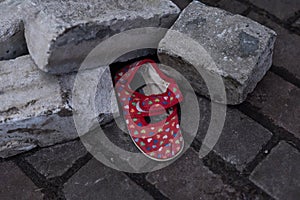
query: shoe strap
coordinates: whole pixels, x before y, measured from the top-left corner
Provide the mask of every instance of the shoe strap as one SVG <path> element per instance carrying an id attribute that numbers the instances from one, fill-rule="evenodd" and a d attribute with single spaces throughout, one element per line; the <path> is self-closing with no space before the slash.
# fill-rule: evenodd
<path id="1" fill-rule="evenodd" d="M 116 86 L 117 91 L 119 96 L 121 100 L 121 104 L 125 110 L 127 109 L 129 113 L 133 116 L 137 117 L 146 116 L 151 116 L 165 113 L 165 110 L 174 106 L 181 102 L 183 99 L 183 97 L 178 86 L 174 80 L 166 76 L 161 72 L 156 64 L 153 60 L 147 59 L 135 63 L 126 67 L 122 70 L 115 76 Z M 166 92 L 161 94 L 147 96 L 143 94 L 137 92 L 130 89 L 129 85 L 133 78 L 136 73 L 142 65 L 147 64 L 145 63 L 150 63 L 159 75 L 162 78 L 170 83 L 168 87 Z M 149 111 L 151 107 L 151 112 Z"/>

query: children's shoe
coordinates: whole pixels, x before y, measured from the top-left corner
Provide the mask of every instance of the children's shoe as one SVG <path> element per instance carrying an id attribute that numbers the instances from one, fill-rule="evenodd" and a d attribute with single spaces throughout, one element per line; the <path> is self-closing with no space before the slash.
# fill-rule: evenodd
<path id="1" fill-rule="evenodd" d="M 179 155 L 183 149 L 184 143 L 180 128 L 178 113 L 178 105 L 183 99 L 182 93 L 180 91 L 178 86 L 174 80 L 168 77 L 161 72 L 154 61 L 146 59 L 127 66 L 119 71 L 116 75 L 114 79 L 117 94 L 123 113 L 129 133 L 134 143 L 143 154 L 149 158 L 158 161 L 167 161 L 172 159 Z M 130 85 L 138 72 L 142 68 L 146 68 L 147 73 L 142 73 L 143 79 L 148 82 L 143 87 L 138 90 L 133 90 Z M 152 95 L 148 93 L 152 91 Z"/>

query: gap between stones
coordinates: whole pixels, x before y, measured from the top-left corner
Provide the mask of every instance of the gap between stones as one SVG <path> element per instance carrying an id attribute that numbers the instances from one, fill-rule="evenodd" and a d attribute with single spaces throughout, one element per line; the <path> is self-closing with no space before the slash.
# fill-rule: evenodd
<path id="1" fill-rule="evenodd" d="M 278 145 L 280 141 L 285 141 L 300 151 L 300 140 L 293 135 L 293 134 L 282 128 L 275 125 L 272 121 L 262 114 L 258 113 L 256 108 L 249 104 L 245 102 L 237 107 L 240 111 L 270 131 L 273 135 L 271 139 L 264 145 L 262 147 L 260 151 L 255 157 L 246 167 L 242 173 L 249 177 L 252 172 L 258 165 L 260 163 L 265 159 L 272 150 L 274 147 Z"/>
<path id="2" fill-rule="evenodd" d="M 251 105 L 246 102 L 245 101 L 242 105 L 238 105 L 237 108 L 243 113 L 251 118 L 255 121 L 260 124 L 267 129 L 273 133 L 273 135 L 277 137 L 279 141 L 283 140 L 285 141 L 300 151 L 300 139 L 296 138 L 293 134 L 283 128 L 278 126 L 274 124 L 272 120 L 262 114 L 258 113 L 257 111 L 258 109 Z"/>
<path id="3" fill-rule="evenodd" d="M 0 163 L 2 162 L 13 161 L 21 170 L 35 185 L 41 189 L 41 191 L 44 195 L 44 199 L 65 199 L 62 189 L 63 189 L 63 184 L 82 167 L 93 157 L 89 154 L 88 154 L 77 160 L 72 167 L 61 176 L 48 179 L 43 175 L 38 172 L 32 165 L 25 160 L 25 157 L 32 155 L 43 148 L 39 147 L 38 147 L 30 151 L 22 153 L 12 157 L 10 157 L 6 159 L 0 159 Z M 52 145 L 53 146 L 66 143 L 66 142 L 63 142 L 58 144 Z M 69 141 L 68 142 L 71 142 L 77 140 L 76 138 L 75 140 Z M 48 148 L 50 147 L 45 147 Z"/>
<path id="4" fill-rule="evenodd" d="M 146 177 L 147 173 L 139 174 L 130 173 L 126 173 L 124 174 L 128 177 L 139 186 L 145 190 L 148 193 L 155 199 L 160 200 L 167 200 L 170 198 L 168 198 L 163 194 L 153 185 L 146 180 Z"/>
<path id="5" fill-rule="evenodd" d="M 293 22 L 297 20 L 300 15 L 300 13 L 298 12 L 294 15 L 296 16 L 291 17 L 286 21 L 289 23 L 286 23 L 275 16 L 271 14 L 265 10 L 254 5 L 250 2 L 247 0 L 236 0 L 239 2 L 245 5 L 249 6 L 250 10 L 251 10 L 259 14 L 264 15 L 282 27 L 286 29 L 295 34 L 300 35 L 300 30 L 292 26 Z"/>
<path id="6" fill-rule="evenodd" d="M 297 21 L 300 16 L 300 10 L 296 12 L 294 16 L 291 17 L 286 20 L 289 25 L 291 25 L 295 22 Z"/>
<path id="7" fill-rule="evenodd" d="M 278 145 L 280 141 L 277 135 L 273 135 L 271 139 L 264 145 L 262 147 L 258 154 L 255 157 L 251 162 L 249 162 L 243 171 L 243 174 L 248 177 L 250 176 L 250 175 L 253 171 L 258 165 L 260 163 L 264 160 L 274 147 Z"/>
<path id="8" fill-rule="evenodd" d="M 40 191 L 44 194 L 44 198 L 48 196 L 57 196 L 57 188 L 54 184 L 49 181 L 41 174 L 34 169 L 32 165 L 27 162 L 23 157 L 17 157 L 14 161 L 14 162 L 23 172 L 27 177 L 29 177 L 34 184 L 42 190 Z"/>
<path id="9" fill-rule="evenodd" d="M 263 199 L 274 199 L 266 193 L 261 189 L 253 183 L 245 176 L 235 169 L 235 167 L 226 162 L 220 157 L 212 152 L 210 152 L 203 160 L 204 165 L 208 167 L 212 172 L 221 176 L 223 182 L 230 185 L 236 189 L 238 191 L 240 191 L 245 198 L 254 198 L 258 196 Z"/>
<path id="10" fill-rule="evenodd" d="M 48 179 L 37 171 L 36 171 L 34 167 L 24 159 L 24 156 L 28 156 L 33 154 L 42 148 L 37 148 L 32 151 L 28 153 L 24 153 L 15 157 L 11 157 L 10 159 L 1 159 L 0 161 L 2 162 L 10 160 L 13 160 L 17 166 L 21 169 L 26 176 L 30 178 L 33 183 L 38 187 L 41 188 L 41 191 L 44 195 L 44 199 L 65 199 L 63 188 L 64 184 L 84 166 L 94 157 L 89 153 L 80 158 L 75 162 L 71 168 L 70 168 L 61 176 Z M 164 196 L 161 192 L 148 182 L 147 182 L 145 178 L 147 174 L 137 174 L 123 173 L 127 176 L 134 182 L 152 196 L 154 199 L 167 200 L 168 198 Z"/>
<path id="11" fill-rule="evenodd" d="M 223 182 L 231 186 L 238 191 L 242 193 L 245 197 L 249 198 L 249 195 L 253 195 L 253 199 L 255 196 L 259 196 L 263 199 L 273 199 L 273 198 L 253 183 L 251 182 L 245 174 L 241 173 L 231 164 L 225 161 L 219 156 L 213 152 L 210 152 L 207 156 L 203 158 L 203 162 L 205 166 L 209 168 L 213 173 L 221 176 Z M 195 140 L 192 144 L 191 146 L 194 150 L 198 152 L 200 150 L 201 146 L 201 142 L 197 140 Z"/>
<path id="12" fill-rule="evenodd" d="M 63 175 L 59 177 L 55 177 L 50 179 L 46 179 L 43 175 L 36 171 L 34 167 L 23 158 L 23 156 L 18 156 L 18 157 L 14 159 L 14 161 L 18 167 L 22 170 L 25 175 L 28 176 L 37 187 L 41 188 L 41 191 L 44 195 L 44 199 L 65 199 L 63 191 L 63 187 L 64 183 L 68 181 L 69 177 L 70 178 L 82 167 L 93 157 L 89 154 L 89 153 L 75 161 L 74 165 L 66 171 Z"/>
<path id="13" fill-rule="evenodd" d="M 298 87 L 299 89 L 300 87 L 300 81 L 295 75 L 291 73 L 286 69 L 282 67 L 278 66 L 275 66 L 273 64 L 270 70 L 271 71 L 282 78 L 286 81 L 291 83 Z"/>

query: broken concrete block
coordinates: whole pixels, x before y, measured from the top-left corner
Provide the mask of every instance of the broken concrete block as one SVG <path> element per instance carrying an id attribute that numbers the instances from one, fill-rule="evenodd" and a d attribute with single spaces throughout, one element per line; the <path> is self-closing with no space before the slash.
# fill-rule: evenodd
<path id="1" fill-rule="evenodd" d="M 93 48 L 109 37 L 120 32 L 131 29 L 145 27 L 170 27 L 174 22 L 178 16 L 180 9 L 169 0 L 116 0 L 111 0 L 107 1 L 101 0 L 85 0 L 69 1 L 55 0 L 51 1 L 35 0 L 28 0 L 27 9 L 29 13 L 25 21 L 25 35 L 29 51 L 35 62 L 39 68 L 47 72 L 56 74 L 72 72 L 77 70 L 80 64 Z"/>
<path id="2" fill-rule="evenodd" d="M 162 63 L 173 67 L 185 76 L 189 80 L 196 91 L 211 98 L 213 100 L 221 103 L 225 102 L 215 97 L 211 97 L 204 81 L 196 69 L 198 67 L 209 75 L 217 75 L 222 77 L 226 92 L 228 104 L 238 104 L 244 101 L 248 93 L 252 92 L 257 84 L 262 78 L 271 66 L 274 42 L 276 37 L 276 33 L 270 29 L 242 16 L 232 14 L 217 8 L 207 6 L 199 2 L 194 1 L 183 11 L 178 19 L 160 43 L 158 52 L 160 60 Z"/>
<path id="3" fill-rule="evenodd" d="M 23 0 L 6 0 L 0 3 L 0 60 L 6 60 L 14 58 L 28 53 L 27 47 L 24 35 L 24 27 L 22 21 L 22 4 Z"/>
<path id="4" fill-rule="evenodd" d="M 23 56 L 14 60 L 4 61 L 0 61 L 0 153 L 0 157 L 8 157 L 31 149 L 37 146 L 43 147 L 70 140 L 78 137 L 77 130 L 75 127 L 73 118 L 76 108 L 73 108 L 70 91 L 72 87 L 71 82 L 62 82 L 61 79 L 68 80 L 72 80 L 74 75 L 68 75 L 63 77 L 59 77 L 40 71 L 29 56 Z M 113 95 L 112 84 L 108 67 L 102 67 L 96 70 L 102 71 L 105 75 L 103 79 L 99 81 L 99 92 L 103 95 L 96 96 L 95 105 L 98 113 L 93 115 L 98 124 L 102 124 L 112 118 L 109 108 L 110 104 L 106 105 L 108 100 Z M 87 97 L 84 101 L 91 101 Z M 105 87 L 101 86 L 105 82 Z M 90 123 L 90 127 L 95 126 Z M 93 70 L 91 73 L 95 73 Z"/>

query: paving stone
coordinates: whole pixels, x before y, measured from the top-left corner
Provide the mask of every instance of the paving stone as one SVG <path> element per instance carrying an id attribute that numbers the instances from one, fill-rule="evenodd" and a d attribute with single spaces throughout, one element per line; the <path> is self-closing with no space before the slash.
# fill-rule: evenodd
<path id="1" fill-rule="evenodd" d="M 0 199 L 4 200 L 13 199 L 26 199 L 39 200 L 43 199 L 43 195 L 40 191 L 38 187 L 34 185 L 34 184 L 13 162 L 2 162 L 4 163 L 0 163 L 0 172 L 1 170 L 0 177 L 1 182 L 0 187 Z"/>
<path id="2" fill-rule="evenodd" d="M 88 0 L 70 1 L 66 2 L 61 0 L 50 1 L 34 0 L 29 0 L 28 7 L 29 13 L 25 21 L 25 35 L 29 51 L 37 65 L 43 70 L 52 73 L 65 73 L 76 70 L 87 55 L 96 45 L 113 35 L 129 29 L 145 27 L 170 27 L 176 19 L 180 10 L 175 4 L 168 0 L 154 0 L 150 1 L 144 0 L 120 0 L 100 1 Z"/>
<path id="3" fill-rule="evenodd" d="M 84 142 L 86 147 L 93 156 L 107 165 L 117 170 L 132 173 L 147 173 L 147 172 L 162 168 L 173 162 L 173 161 L 159 163 L 156 161 L 149 159 L 138 150 L 127 133 L 122 131 L 125 129 L 125 123 L 119 127 L 117 125 L 114 121 L 113 123 L 104 126 L 102 129 L 105 135 L 103 136 L 99 135 L 99 130 L 93 131 L 87 134 L 82 137 L 82 141 Z M 117 119 L 118 123 L 122 123 L 123 124 L 122 119 Z"/>
<path id="4" fill-rule="evenodd" d="M 80 141 L 74 141 L 63 144 L 54 146 L 47 148 L 42 149 L 30 156 L 24 159 L 29 162 L 39 173 L 43 175 L 47 178 L 51 178 L 60 176 L 64 174 L 68 169 L 70 169 L 77 160 L 87 154 L 87 152 L 85 148 Z"/>
<path id="5" fill-rule="evenodd" d="M 207 77 L 210 79 L 216 75 L 222 76 L 227 94 L 227 104 L 238 104 L 244 101 L 248 93 L 252 92 L 256 85 L 262 78 L 271 65 L 272 60 L 272 50 L 276 35 L 275 32 L 247 18 L 238 15 L 234 15 L 220 9 L 206 6 L 200 2 L 194 1 L 182 12 L 179 18 L 159 44 L 159 57 L 162 63 L 173 67 L 185 76 L 189 80 L 196 91 L 204 95 L 210 96 L 204 81 L 194 67 L 198 66 L 207 73 Z M 213 95 L 211 98 L 216 101 L 223 102 Z M 179 32 L 192 39 L 187 39 L 177 33 Z"/>
<path id="6" fill-rule="evenodd" d="M 259 152 L 264 144 L 265 144 L 271 139 L 272 133 L 253 120 L 242 113 L 236 109 L 231 108 L 227 108 L 226 118 L 222 132 L 218 141 L 212 150 L 226 161 L 230 163 L 236 167 L 239 171 L 243 171 L 248 163 L 252 161 Z M 199 98 L 199 103 L 201 116 L 199 126 L 198 132 L 196 137 L 199 141 L 203 141 L 204 137 L 206 136 L 211 117 L 211 104 L 208 100 L 203 98 Z"/>
<path id="7" fill-rule="evenodd" d="M 248 7 L 246 5 L 234 0 L 223 0 L 218 3 L 218 7 L 225 10 L 235 14 L 240 14 L 247 10 Z"/>
<path id="8" fill-rule="evenodd" d="M 300 61 L 300 48 L 299 50 L 300 42 L 300 36 L 289 32 L 289 31 L 283 28 L 277 24 L 260 15 L 255 13 L 256 12 L 250 12 L 248 16 L 249 17 L 275 30 L 278 35 L 275 44 L 273 60 L 273 64 L 276 66 L 281 68 L 293 75 L 299 82 L 300 78 L 300 67 L 299 69 Z"/>
<path id="9" fill-rule="evenodd" d="M 300 167 L 299 169 L 300 161 L 300 155 L 299 151 L 291 146 L 285 142 L 280 142 L 280 144 L 273 149 L 266 159 L 261 162 L 253 172 L 250 177 L 251 180 L 269 194 L 276 199 L 284 199 L 295 200 L 299 199 L 300 193 Z"/>
<path id="10" fill-rule="evenodd" d="M 120 172 L 109 168 L 105 166 L 101 163 L 94 159 L 92 159 L 84 166 L 72 177 L 65 183 L 63 191 L 64 191 L 66 199 L 70 199 L 74 200 L 79 199 L 108 199 L 106 200 L 115 199 L 153 199 L 150 195 L 128 178 L 127 176 Z"/>
<path id="11" fill-rule="evenodd" d="M 212 173 L 207 167 L 205 167 L 195 151 L 189 150 L 178 160 L 170 166 L 161 170 L 149 173 L 146 179 L 170 199 L 178 200 L 185 199 L 238 199 L 240 194 L 235 189 L 230 186 L 223 183 L 221 177 Z"/>
<path id="12" fill-rule="evenodd" d="M 28 52 L 24 35 L 24 27 L 22 21 L 22 4 L 23 0 L 6 0 L 0 3 L 0 47 L 1 45 L 0 52 L 0 60 L 6 60 L 10 59 L 15 58 L 21 55 L 27 54 Z"/>
<path id="13" fill-rule="evenodd" d="M 300 89 L 271 72 L 268 72 L 267 76 L 258 85 L 255 91 L 251 94 L 247 100 L 247 103 L 253 106 L 257 113 L 261 114 L 271 121 L 276 125 L 288 131 L 293 134 L 300 139 Z"/>
<path id="14" fill-rule="evenodd" d="M 137 153 L 141 153 L 140 152 L 133 143 L 131 138 L 127 131 L 127 128 L 123 118 L 119 118 L 117 119 L 118 123 L 114 122 L 110 124 L 105 126 L 103 129 L 104 134 L 106 135 L 109 140 L 120 148 L 126 151 Z"/>
<path id="15" fill-rule="evenodd" d="M 298 0 L 254 0 L 250 0 L 248 1 L 262 9 L 263 9 L 279 18 L 279 19 L 284 20 L 288 19 L 288 18 L 293 16 L 297 13 L 296 12 L 300 10 L 300 5 Z"/>
<path id="16" fill-rule="evenodd" d="M 14 60 L 4 61 L 0 61 L 0 153 L 0 157 L 8 157 L 32 149 L 37 146 L 44 147 L 65 141 L 72 140 L 78 137 L 74 124 L 72 113 L 73 109 L 76 109 L 65 96 L 69 96 L 64 93 L 58 77 L 47 74 L 38 69 L 29 56 L 23 56 Z M 96 122 L 98 125 L 99 121 L 97 114 L 103 114 L 101 115 L 110 117 L 111 106 L 107 102 L 112 96 L 112 83 L 108 67 L 90 71 L 85 73 L 99 73 L 99 70 L 106 74 L 101 81 L 106 87 L 104 91 L 99 83 L 100 94 L 105 94 L 97 98 L 97 107 L 99 112 L 96 113 L 92 122 L 92 115 L 84 118 L 89 121 L 90 128 Z M 87 101 L 91 102 L 89 96 L 85 96 L 85 99 L 81 100 L 82 106 L 86 105 Z M 93 80 L 88 79 L 89 83 Z M 110 87 L 106 86 L 110 83 Z"/>

